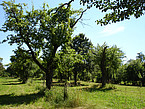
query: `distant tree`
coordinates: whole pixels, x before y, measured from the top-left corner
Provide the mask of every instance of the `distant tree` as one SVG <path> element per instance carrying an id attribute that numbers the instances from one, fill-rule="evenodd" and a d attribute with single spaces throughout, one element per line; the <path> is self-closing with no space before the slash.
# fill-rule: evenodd
<path id="1" fill-rule="evenodd" d="M 3 58 L 0 57 L 0 76 L 6 76 L 5 69 L 2 63 Z"/>
<path id="2" fill-rule="evenodd" d="M 6 72 L 9 76 L 10 77 L 16 77 L 16 78 L 20 76 L 16 73 L 18 72 L 15 72 L 13 68 L 13 64 L 11 63 L 10 63 L 6 65 L 7 67 Z"/>
<path id="3" fill-rule="evenodd" d="M 115 73 L 111 71 L 116 70 L 117 70 L 117 69 L 121 64 L 122 60 L 120 60 L 124 57 L 124 53 L 118 48 L 116 47 L 118 46 L 113 46 L 109 48 L 109 46 L 108 46 L 104 43 L 101 47 L 98 43 L 95 53 L 94 51 L 95 56 L 95 60 L 93 61 L 97 62 L 95 63 L 99 65 L 102 75 L 102 86 L 103 88 L 106 84 L 108 80 L 109 82 L 110 76 L 111 75 L 115 76 L 114 75 L 113 73 Z"/>
<path id="4" fill-rule="evenodd" d="M 57 74 L 61 81 L 63 80 L 61 79 L 65 79 L 69 80 L 72 74 L 73 74 L 72 71 L 74 67 L 73 68 L 73 64 L 75 61 L 76 53 L 74 49 L 72 49 L 69 47 L 64 47 L 66 48 L 62 48 L 57 54 L 58 66 L 57 68 L 58 74 Z"/>
<path id="5" fill-rule="evenodd" d="M 142 81 L 140 80 L 144 77 L 141 76 L 143 76 L 144 68 L 142 64 L 141 62 L 140 64 L 140 60 L 136 59 L 138 60 L 133 60 L 130 62 L 128 64 L 125 70 L 126 70 L 125 74 L 126 78 L 126 81 L 132 83 L 133 85 L 137 85 L 137 81 Z"/>
<path id="6" fill-rule="evenodd" d="M 49 6 L 44 3 L 41 9 L 39 9 L 35 10 L 33 5 L 31 11 L 27 11 L 25 7 L 27 5 L 25 4 L 16 4 L 13 2 L 7 1 L 9 2 L 3 1 L 2 5 L 6 15 L 6 20 L 1 30 L 5 32 L 12 31 L 15 33 L 13 34 L 9 34 L 6 40 L 3 40 L 3 42 L 8 41 L 9 45 L 15 44 L 24 51 L 29 54 L 30 58 L 32 58 L 35 63 L 45 72 L 46 76 L 46 88 L 51 89 L 52 78 L 53 76 L 53 72 L 55 69 L 55 58 L 56 52 L 58 48 L 59 47 L 63 45 L 70 40 L 74 27 L 77 23 L 82 17 L 82 16 L 85 11 L 79 10 L 72 10 L 70 4 L 74 1 L 72 0 L 67 3 L 62 4 L 58 7 L 49 9 Z M 40 54 L 44 63 L 41 63 L 38 59 L 39 56 L 40 58 Z"/>
<path id="7" fill-rule="evenodd" d="M 70 80 L 69 79 L 73 73 L 74 78 L 74 82 L 76 86 L 77 84 L 77 77 L 79 73 L 81 64 L 83 63 L 83 56 L 79 54 L 77 54 L 75 50 L 70 48 L 70 46 L 66 45 L 66 46 L 62 48 L 58 54 L 58 68 L 59 70 L 58 75 L 60 76 L 61 80 L 64 79 Z"/>
<path id="8" fill-rule="evenodd" d="M 95 61 L 94 63 L 95 55 L 92 53 L 94 52 L 94 48 L 91 48 L 87 54 L 86 57 L 86 64 L 85 69 L 86 67 L 86 73 L 90 74 L 90 78 L 92 81 L 93 83 L 96 75 L 96 73 L 99 69 L 97 64 L 96 63 Z M 88 76 L 87 74 L 86 76 Z"/>
<path id="9" fill-rule="evenodd" d="M 127 64 L 123 64 L 125 65 L 118 66 L 120 67 L 117 69 L 115 81 L 117 83 L 121 83 L 123 81 L 125 85 L 127 80 L 126 72 Z"/>
<path id="10" fill-rule="evenodd" d="M 83 56 L 83 63 L 75 63 L 75 68 L 76 66 L 75 71 L 78 75 L 78 73 L 82 76 L 79 78 L 84 78 L 82 77 L 86 75 L 85 74 L 84 70 L 86 70 L 86 65 L 87 61 L 86 63 L 87 55 L 88 54 L 90 49 L 91 49 L 93 45 L 86 36 L 82 33 L 78 34 L 80 35 L 77 35 L 74 37 L 73 38 L 71 41 L 71 45 L 70 43 L 71 48 L 75 50 L 77 54 L 79 54 Z"/>
<path id="11" fill-rule="evenodd" d="M 90 40 L 86 37 L 85 36 L 83 33 L 79 33 L 81 34 L 77 35 L 74 37 L 73 38 L 71 42 L 71 48 L 75 50 L 78 54 L 84 55 L 88 53 L 89 49 L 91 48 L 93 44 L 92 45 L 91 41 L 88 41 Z"/>
<path id="12" fill-rule="evenodd" d="M 10 61 L 11 59 L 11 66 L 12 70 L 16 72 L 17 74 L 18 76 L 19 74 L 20 80 L 23 82 L 21 83 L 26 83 L 28 79 L 29 76 L 33 74 L 29 73 L 31 72 L 33 68 L 32 65 L 32 59 L 31 61 L 28 55 L 25 51 L 22 50 L 24 49 L 18 48 L 18 49 L 14 51 L 15 55 L 11 56 Z"/>
<path id="13" fill-rule="evenodd" d="M 144 62 L 145 58 L 144 54 L 141 52 L 137 53 L 136 59 L 137 58 L 138 60 L 139 58 L 141 62 Z"/>

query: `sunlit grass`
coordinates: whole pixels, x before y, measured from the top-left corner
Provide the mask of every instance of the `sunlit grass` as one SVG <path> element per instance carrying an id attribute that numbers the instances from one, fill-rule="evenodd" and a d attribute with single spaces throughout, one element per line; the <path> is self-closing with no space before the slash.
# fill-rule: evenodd
<path id="1" fill-rule="evenodd" d="M 79 85 L 81 86 L 69 87 L 67 89 L 68 95 L 68 99 L 64 100 L 63 96 L 64 90 L 63 83 L 54 83 L 51 91 L 46 91 L 46 89 L 44 94 L 43 92 L 44 90 L 43 81 L 44 80 L 32 80 L 30 79 L 27 84 L 22 84 L 17 80 L 19 79 L 11 78 L 4 78 L 0 77 L 0 109 L 2 108 L 10 109 L 8 108 L 15 109 L 35 109 L 39 108 L 46 109 L 66 108 L 67 109 L 75 108 L 75 109 L 79 108 L 86 109 L 140 109 L 145 108 L 145 87 L 132 86 L 116 85 L 108 85 L 104 88 L 100 88 L 100 85 L 97 83 L 80 81 Z"/>

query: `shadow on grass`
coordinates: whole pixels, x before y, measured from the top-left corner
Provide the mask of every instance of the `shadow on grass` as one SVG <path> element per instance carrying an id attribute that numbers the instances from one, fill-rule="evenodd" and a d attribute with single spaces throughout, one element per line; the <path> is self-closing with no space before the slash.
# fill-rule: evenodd
<path id="1" fill-rule="evenodd" d="M 67 83 L 67 86 L 71 87 L 84 86 L 88 86 L 88 85 L 80 83 L 79 81 L 76 86 L 74 82 L 70 82 L 72 83 Z M 53 81 L 52 86 L 59 86 L 64 87 L 65 83 L 66 82 L 54 82 Z"/>
<path id="2" fill-rule="evenodd" d="M 33 93 L 35 94 L 29 94 L 17 96 L 13 94 L 0 95 L 0 105 L 16 105 L 27 104 L 31 104 L 29 103 L 34 102 L 38 99 L 44 96 L 38 93 Z"/>
<path id="3" fill-rule="evenodd" d="M 104 92 L 116 89 L 113 87 L 101 87 L 98 85 L 94 85 L 91 87 L 82 88 L 82 90 L 89 92 L 101 91 Z"/>
<path id="4" fill-rule="evenodd" d="M 16 85 L 25 84 L 20 82 L 18 83 L 5 83 L 1 85 Z"/>

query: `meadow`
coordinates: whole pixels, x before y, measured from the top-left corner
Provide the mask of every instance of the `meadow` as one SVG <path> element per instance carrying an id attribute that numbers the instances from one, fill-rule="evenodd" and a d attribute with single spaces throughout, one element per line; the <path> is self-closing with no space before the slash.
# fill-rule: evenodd
<path id="1" fill-rule="evenodd" d="M 64 83 L 59 83 L 56 81 L 54 81 L 52 89 L 49 91 L 45 90 L 44 92 L 45 87 L 44 82 L 43 80 L 33 79 L 29 79 L 27 83 L 25 84 L 21 84 L 18 80 L 17 78 L 12 78 L 0 77 L 0 109 L 144 109 L 145 107 L 145 87 L 133 86 L 126 86 L 122 85 L 108 84 L 105 88 L 101 88 L 99 83 L 98 83 L 79 81 L 79 86 L 75 86 L 75 87 L 70 84 L 67 86 L 68 97 L 65 101 L 64 99 Z"/>

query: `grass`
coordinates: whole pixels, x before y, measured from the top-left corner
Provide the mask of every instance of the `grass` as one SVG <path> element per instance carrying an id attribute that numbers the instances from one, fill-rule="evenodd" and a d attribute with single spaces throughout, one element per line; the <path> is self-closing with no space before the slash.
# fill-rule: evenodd
<path id="1" fill-rule="evenodd" d="M 117 85 L 113 85 L 109 84 L 104 88 L 100 88 L 100 85 L 97 83 L 88 82 L 80 81 L 80 86 L 72 87 L 68 87 L 68 99 L 64 101 L 63 96 L 64 89 L 63 84 L 64 83 L 56 83 L 56 82 L 52 85 L 54 85 L 50 91 L 45 90 L 45 95 L 43 92 L 44 90 L 43 85 L 43 81 L 41 80 L 29 80 L 27 84 L 22 84 L 17 80 L 19 79 L 12 78 L 8 78 L 0 77 L 0 109 L 52 109 L 58 109 L 56 108 L 63 109 L 73 109 L 71 108 L 78 109 L 144 109 L 145 107 L 145 87 L 131 86 Z"/>

